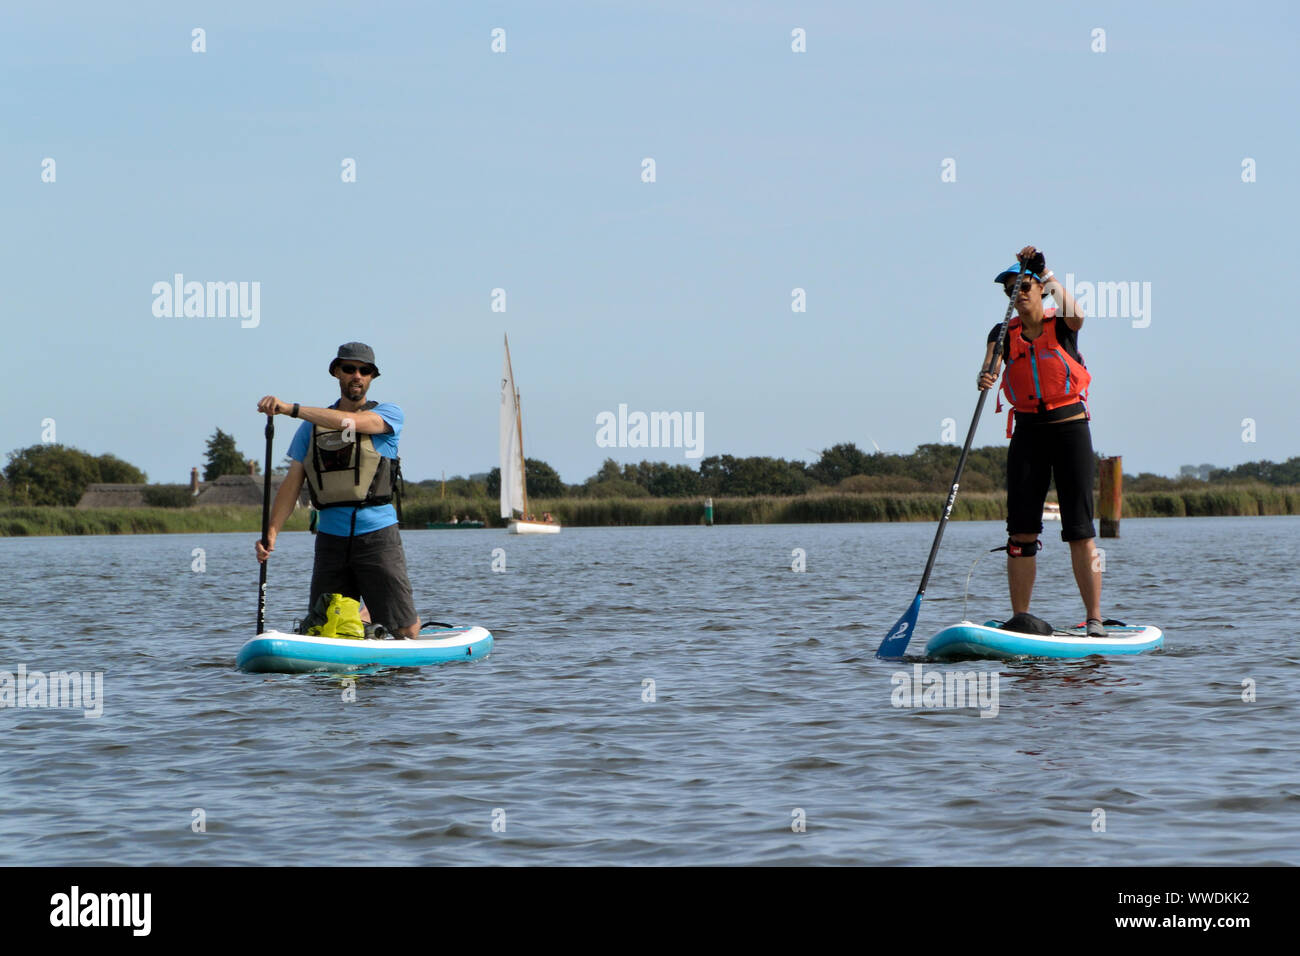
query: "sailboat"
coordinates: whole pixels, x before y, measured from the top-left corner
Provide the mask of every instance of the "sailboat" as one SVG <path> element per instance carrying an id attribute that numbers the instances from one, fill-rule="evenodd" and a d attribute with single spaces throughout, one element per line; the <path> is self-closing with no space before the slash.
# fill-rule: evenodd
<path id="1" fill-rule="evenodd" d="M 519 395 L 514 383 L 507 336 L 501 386 L 500 417 L 500 515 L 508 521 L 507 530 L 511 534 L 560 533 L 561 525 L 553 520 L 534 521 L 528 509 L 525 464 L 522 441 L 522 420 Z"/>

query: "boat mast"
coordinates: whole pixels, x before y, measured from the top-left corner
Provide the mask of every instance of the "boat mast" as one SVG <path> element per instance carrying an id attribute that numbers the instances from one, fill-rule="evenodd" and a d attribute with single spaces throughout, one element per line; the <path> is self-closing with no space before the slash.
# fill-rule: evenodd
<path id="1" fill-rule="evenodd" d="M 524 462 L 522 439 L 522 428 L 520 402 L 518 390 L 514 388 L 513 370 L 508 345 L 508 336 L 504 336 L 506 360 L 513 392 L 516 415 L 516 427 L 519 437 L 522 491 L 524 508 L 520 517 L 527 515 L 526 468 Z M 506 476 L 502 474 L 502 481 L 506 481 Z"/>

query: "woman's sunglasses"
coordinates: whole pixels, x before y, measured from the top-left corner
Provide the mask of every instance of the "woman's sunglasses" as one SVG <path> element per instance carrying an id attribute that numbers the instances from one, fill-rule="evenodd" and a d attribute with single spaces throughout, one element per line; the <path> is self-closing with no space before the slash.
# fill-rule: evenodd
<path id="1" fill-rule="evenodd" d="M 1012 298 L 1016 292 L 1017 288 L 1020 284 L 1020 280 L 1018 279 L 1004 283 L 1004 289 L 1008 298 Z"/>

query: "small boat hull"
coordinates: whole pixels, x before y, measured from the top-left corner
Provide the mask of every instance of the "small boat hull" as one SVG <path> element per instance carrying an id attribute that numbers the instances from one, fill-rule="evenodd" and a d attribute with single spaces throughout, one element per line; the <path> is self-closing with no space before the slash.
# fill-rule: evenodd
<path id="1" fill-rule="evenodd" d="M 557 523 L 512 520 L 508 523 L 507 532 L 513 534 L 558 534 L 561 530 L 561 525 Z"/>

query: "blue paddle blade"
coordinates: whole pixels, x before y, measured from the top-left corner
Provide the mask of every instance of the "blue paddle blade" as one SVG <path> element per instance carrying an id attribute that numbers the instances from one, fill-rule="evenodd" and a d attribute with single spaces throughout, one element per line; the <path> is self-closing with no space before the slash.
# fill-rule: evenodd
<path id="1" fill-rule="evenodd" d="M 875 654 L 878 658 L 895 659 L 902 657 L 911 639 L 918 618 L 922 600 L 922 595 L 918 593 L 910 607 L 890 630 Z"/>

